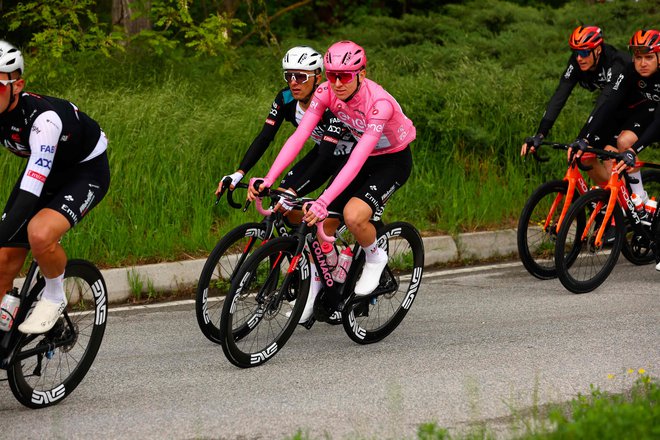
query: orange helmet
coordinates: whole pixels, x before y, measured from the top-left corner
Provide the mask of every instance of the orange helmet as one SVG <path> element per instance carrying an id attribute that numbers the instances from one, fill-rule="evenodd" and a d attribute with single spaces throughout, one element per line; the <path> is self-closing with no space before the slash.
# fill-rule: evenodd
<path id="1" fill-rule="evenodd" d="M 639 30 L 634 34 L 630 40 L 628 48 L 633 53 L 656 53 L 660 52 L 660 31 L 656 30 Z"/>
<path id="2" fill-rule="evenodd" d="M 569 46 L 574 50 L 592 50 L 599 46 L 603 41 L 602 32 L 600 28 L 595 26 L 578 26 L 572 33 L 569 39 Z"/>

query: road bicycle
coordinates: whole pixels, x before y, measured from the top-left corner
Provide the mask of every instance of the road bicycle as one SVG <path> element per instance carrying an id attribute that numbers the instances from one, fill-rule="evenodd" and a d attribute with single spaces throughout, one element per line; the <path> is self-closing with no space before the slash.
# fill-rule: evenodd
<path id="1" fill-rule="evenodd" d="M 517 243 L 519 256 L 524 266 L 531 275 L 543 280 L 552 279 L 558 276 L 554 258 L 556 241 L 558 232 L 572 202 L 589 191 L 589 187 L 581 171 L 587 171 L 591 168 L 584 165 L 579 161 L 574 160 L 569 163 L 565 176 L 560 180 L 554 180 L 541 184 L 532 194 L 526 202 L 520 216 L 517 231 Z M 634 264 L 641 265 L 653 262 L 653 256 L 632 242 L 627 240 L 622 244 L 621 251 L 628 260 Z M 651 183 L 660 182 L 660 173 L 655 170 L 644 170 L 642 176 L 643 181 Z M 549 142 L 542 142 L 542 145 L 548 145 L 555 149 L 568 150 L 569 144 Z M 578 252 L 575 248 L 574 253 L 569 253 L 564 257 L 568 265 L 577 258 Z M 538 151 L 533 156 L 538 162 L 547 162 L 546 158 L 539 156 Z"/>
<path id="2" fill-rule="evenodd" d="M 230 231 L 219 240 L 205 262 L 198 282 L 195 299 L 197 320 L 199 328 L 208 339 L 215 343 L 220 343 L 220 335 L 219 324 L 223 301 L 238 268 L 254 250 L 264 242 L 276 235 L 287 235 L 292 226 L 281 213 L 263 209 L 259 212 L 265 216 L 261 222 L 250 222 L 239 225 Z M 229 188 L 231 180 L 227 179 L 223 183 L 223 188 L 227 188 L 227 201 L 230 206 L 237 209 L 243 208 L 242 204 L 235 202 L 233 196 L 235 189 L 246 189 L 248 184 L 238 183 L 234 189 Z M 223 190 L 216 199 L 216 205 L 225 191 Z M 258 210 L 262 204 L 257 204 Z"/>
<path id="3" fill-rule="evenodd" d="M 554 261 L 554 251 L 557 233 L 572 201 L 590 189 L 580 170 L 586 171 L 586 167 L 582 166 L 580 162 L 572 161 L 568 166 L 565 176 L 560 180 L 554 180 L 544 183 L 537 187 L 526 202 L 520 216 L 517 231 L 517 243 L 519 256 L 524 266 L 530 274 L 542 280 L 551 279 L 557 277 Z M 544 141 L 540 145 L 548 145 L 555 149 L 567 150 L 570 145 Z M 548 159 L 540 156 L 537 149 L 532 156 L 539 162 L 547 162 Z"/>
<path id="4" fill-rule="evenodd" d="M 379 220 L 374 222 L 377 227 L 377 245 L 388 252 L 389 262 L 382 274 L 379 285 L 373 293 L 364 297 L 354 296 L 354 287 L 361 273 L 364 262 L 364 253 L 344 226 L 340 227 L 334 237 L 327 237 L 320 224 L 313 228 L 302 222 L 291 235 L 272 239 L 255 251 L 238 269 L 224 304 L 220 321 L 221 345 L 228 360 L 235 365 L 244 368 L 259 366 L 273 358 L 290 338 L 303 312 L 310 288 L 311 264 L 315 265 L 323 285 L 314 303 L 314 318 L 306 323 L 307 328 L 315 321 L 328 321 L 338 310 L 341 314 L 341 322 L 346 333 L 355 343 L 364 344 L 378 342 L 387 336 L 401 323 L 415 299 L 422 279 L 424 263 L 424 249 L 420 234 L 411 224 L 403 222 L 384 224 Z M 337 252 L 346 247 L 352 248 L 352 262 L 344 283 L 334 281 L 317 237 L 332 244 Z M 272 188 L 269 193 L 287 197 L 298 210 L 310 199 L 296 199 Z"/>
<path id="5" fill-rule="evenodd" d="M 106 325 L 108 301 L 106 284 L 99 269 L 89 261 L 74 259 L 67 261 L 64 276 L 64 288 L 68 304 L 63 314 L 52 329 L 43 334 L 24 334 L 18 331 L 18 325 L 23 322 L 43 292 L 45 281 L 33 259 L 19 293 L 20 304 L 11 328 L 6 332 L 0 331 L 0 368 L 7 370 L 7 381 L 16 399 L 25 406 L 32 408 L 43 408 L 59 403 L 73 391 L 82 381 L 96 357 L 102 341 Z"/>
<path id="6" fill-rule="evenodd" d="M 574 293 L 586 293 L 594 290 L 606 280 L 616 264 L 620 251 L 629 243 L 631 253 L 640 260 L 655 261 L 653 229 L 659 227 L 660 217 L 656 215 L 653 224 L 646 224 L 641 221 L 631 199 L 631 192 L 627 183 L 630 179 L 626 172 L 620 174 L 612 173 L 606 188 L 592 190 L 578 198 L 571 206 L 559 230 L 555 251 L 555 259 L 558 277 L 564 287 Z M 636 166 L 647 170 L 643 175 L 642 181 L 649 196 L 660 196 L 660 164 L 637 161 Z M 592 152 L 602 159 L 617 159 L 617 152 L 589 148 L 587 151 Z M 613 240 L 609 243 L 605 243 L 603 238 L 608 228 L 614 228 Z M 577 256 L 567 258 L 568 254 Z"/>

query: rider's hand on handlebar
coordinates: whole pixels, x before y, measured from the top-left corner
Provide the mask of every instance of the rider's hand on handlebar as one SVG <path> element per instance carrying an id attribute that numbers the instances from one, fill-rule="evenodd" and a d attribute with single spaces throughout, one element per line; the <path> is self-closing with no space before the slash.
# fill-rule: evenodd
<path id="1" fill-rule="evenodd" d="M 223 176 L 218 185 L 216 192 L 215 191 L 216 196 L 228 188 L 223 188 L 223 181 L 228 178 L 231 180 L 231 185 L 230 183 L 229 189 L 234 189 L 236 185 L 240 182 L 244 175 L 244 174 L 238 171 L 230 175 Z"/>
<path id="2" fill-rule="evenodd" d="M 636 160 L 636 152 L 632 149 L 628 149 L 623 152 L 619 153 L 618 157 L 619 161 L 618 161 L 613 170 L 614 172 L 619 173 L 625 170 L 630 171 L 635 166 Z"/>
<path id="3" fill-rule="evenodd" d="M 570 163 L 574 155 L 579 158 L 587 149 L 589 145 L 588 140 L 581 138 L 579 138 L 570 144 L 569 143 L 568 156 L 568 160 Z"/>
<path id="4" fill-rule="evenodd" d="M 285 197 L 281 197 L 277 204 L 275 205 L 274 210 L 281 212 L 286 216 L 294 207 L 292 201 L 291 201 Z M 294 196 L 297 196 L 296 192 L 292 189 L 288 188 L 285 192 Z"/>
<path id="5" fill-rule="evenodd" d="M 544 135 L 542 134 L 537 134 L 532 137 L 527 137 L 524 142 L 521 149 L 521 156 L 524 156 L 529 153 L 534 153 L 538 149 L 541 144 L 542 139 L 543 141 Z"/>
<path id="6" fill-rule="evenodd" d="M 248 188 L 247 195 L 247 200 L 252 202 L 265 190 L 271 187 L 272 183 L 263 178 L 251 178 Z"/>
<path id="7" fill-rule="evenodd" d="M 303 208 L 304 215 L 302 220 L 310 226 L 314 225 L 317 221 L 322 221 L 328 216 L 327 205 L 325 202 L 320 199 L 318 199 L 312 203 L 306 204 Z"/>

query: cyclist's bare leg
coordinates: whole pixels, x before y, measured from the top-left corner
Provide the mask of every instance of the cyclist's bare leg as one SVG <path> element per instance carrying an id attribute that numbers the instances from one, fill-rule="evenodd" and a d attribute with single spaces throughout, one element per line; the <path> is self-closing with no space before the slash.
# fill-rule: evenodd
<path id="1" fill-rule="evenodd" d="M 15 279 L 23 265 L 28 252 L 28 250 L 24 248 L 2 247 L 0 249 L 0 302 L 7 291 L 13 288 L 13 284 Z"/>
<path id="2" fill-rule="evenodd" d="M 69 221 L 63 215 L 56 211 L 45 207 L 33 217 L 28 224 L 28 238 L 33 255 L 36 260 L 45 279 L 45 287 L 41 298 L 36 304 L 32 312 L 24 322 L 20 324 L 18 328 L 22 333 L 33 334 L 45 333 L 53 327 L 66 306 L 67 302 L 63 286 L 63 277 L 67 259 L 65 252 L 59 242 L 64 233 L 70 229 Z"/>
<path id="3" fill-rule="evenodd" d="M 604 186 L 608 182 L 610 174 L 605 166 L 595 157 L 591 158 L 586 158 L 582 160 L 583 164 L 592 168 L 587 173 L 588 175 L 594 183 L 600 186 Z"/>
<path id="4" fill-rule="evenodd" d="M 71 227 L 69 222 L 63 215 L 58 212 L 48 208 L 44 208 L 35 215 L 30 221 L 28 225 L 28 238 L 33 255 L 38 262 L 41 273 L 47 278 L 54 278 L 63 275 L 67 261 L 67 258 L 64 250 L 59 243 L 60 239 Z"/>
<path id="5" fill-rule="evenodd" d="M 633 132 L 629 130 L 623 130 L 619 135 L 617 139 L 617 149 L 619 152 L 623 152 L 628 149 L 638 140 L 638 136 Z M 628 174 L 639 181 L 638 183 L 631 183 L 630 185 L 633 191 L 634 192 L 643 197 L 646 193 L 643 187 L 643 183 L 641 180 L 641 173 L 639 168 L 634 168 L 630 170 L 629 169 Z"/>
<path id="6" fill-rule="evenodd" d="M 357 296 L 362 296 L 367 295 L 374 291 L 377 287 L 383 270 L 387 263 L 387 254 L 376 246 L 376 238 L 377 232 L 375 227 L 370 221 L 373 214 L 372 207 L 359 198 L 351 198 L 344 209 L 344 220 L 348 228 L 353 234 L 358 242 L 365 252 L 365 262 L 362 273 L 355 286 L 354 291 Z"/>
<path id="7" fill-rule="evenodd" d="M 298 210 L 291 210 L 293 211 L 289 211 L 284 214 L 287 218 L 290 223 L 294 224 L 298 224 L 301 222 L 303 214 L 302 211 Z"/>
<path id="8" fill-rule="evenodd" d="M 376 229 L 370 221 L 373 214 L 372 208 L 365 202 L 358 198 L 354 197 L 349 200 L 344 209 L 344 220 L 348 228 L 362 247 L 367 247 L 376 241 Z"/>

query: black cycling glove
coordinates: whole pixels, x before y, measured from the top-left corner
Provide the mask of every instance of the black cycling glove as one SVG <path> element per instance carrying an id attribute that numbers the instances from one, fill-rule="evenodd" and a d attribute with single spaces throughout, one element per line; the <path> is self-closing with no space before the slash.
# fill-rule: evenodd
<path id="1" fill-rule="evenodd" d="M 586 151 L 589 145 L 587 140 L 582 138 L 579 138 L 569 145 L 572 149 L 578 149 L 583 152 Z"/>
<path id="2" fill-rule="evenodd" d="M 634 167 L 636 163 L 636 154 L 632 149 L 628 149 L 623 152 L 618 154 L 618 156 L 617 156 L 619 160 L 624 162 L 628 167 Z"/>
<path id="3" fill-rule="evenodd" d="M 532 147 L 537 150 L 538 150 L 544 137 L 542 134 L 536 134 L 536 135 L 532 137 L 528 137 L 525 139 L 525 143 L 526 143 L 528 147 Z"/>

